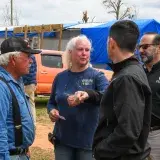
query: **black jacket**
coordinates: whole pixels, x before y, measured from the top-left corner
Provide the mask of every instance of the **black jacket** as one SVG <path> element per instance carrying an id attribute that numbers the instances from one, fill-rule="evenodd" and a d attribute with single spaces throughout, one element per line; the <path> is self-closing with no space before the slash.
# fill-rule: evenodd
<path id="1" fill-rule="evenodd" d="M 151 124 L 152 128 L 154 126 L 160 126 L 160 62 L 159 62 L 154 65 L 153 66 L 150 72 L 149 72 L 146 70 L 145 69 L 148 78 L 149 84 L 151 88 L 152 92 L 152 113 Z"/>
<path id="2" fill-rule="evenodd" d="M 100 93 L 92 91 L 87 91 L 90 97 L 87 102 L 93 102 L 98 103 L 101 98 L 100 113 L 100 119 L 99 124 L 94 137 L 93 149 L 96 160 L 144 160 L 148 156 L 150 152 L 150 148 L 147 142 L 148 134 L 150 129 L 151 113 L 151 92 L 146 75 L 143 68 L 135 58 L 133 57 L 116 64 L 113 66 L 114 74 L 113 78 L 109 86 L 103 96 Z"/>

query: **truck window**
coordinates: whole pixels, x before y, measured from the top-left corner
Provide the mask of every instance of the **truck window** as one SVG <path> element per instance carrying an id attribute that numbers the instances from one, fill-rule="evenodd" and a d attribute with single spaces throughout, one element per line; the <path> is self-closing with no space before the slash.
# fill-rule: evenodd
<path id="1" fill-rule="evenodd" d="M 41 54 L 41 61 L 43 66 L 51 68 L 62 68 L 63 66 L 62 61 L 62 57 L 58 55 L 53 55 Z"/>

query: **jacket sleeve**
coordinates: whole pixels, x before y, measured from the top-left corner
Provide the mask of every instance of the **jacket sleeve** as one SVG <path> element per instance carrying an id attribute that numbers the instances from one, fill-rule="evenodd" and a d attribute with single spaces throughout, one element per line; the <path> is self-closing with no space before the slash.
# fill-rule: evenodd
<path id="1" fill-rule="evenodd" d="M 117 82 L 113 82 L 114 97 L 113 99 L 115 116 L 117 120 L 117 125 L 114 129 L 112 133 L 106 138 L 108 139 L 103 139 L 96 147 L 96 153 L 97 153 L 103 157 L 107 158 L 113 158 L 121 156 L 128 151 L 139 137 L 143 126 L 143 120 L 145 105 L 145 101 L 144 92 L 141 83 L 137 81 L 130 76 L 124 76 L 119 79 L 120 80 L 114 80 Z"/>
<path id="2" fill-rule="evenodd" d="M 12 98 L 7 96 L 9 96 L 9 89 L 8 91 L 7 86 L 4 86 L 4 84 L 0 82 L 0 90 L 1 94 L 0 101 L 0 159 L 9 160 L 10 160 L 9 151 L 7 129 L 7 117 L 9 110 L 11 99 Z"/>
<path id="3" fill-rule="evenodd" d="M 52 87 L 50 96 L 49 100 L 47 104 L 47 108 L 48 114 L 52 109 L 56 109 L 57 107 L 56 98 L 55 100 L 56 92 L 56 88 L 58 75 L 57 75 L 54 80 L 52 84 Z"/>
<path id="4" fill-rule="evenodd" d="M 86 89 L 85 91 L 88 93 L 89 97 L 86 101 L 85 99 L 85 103 L 91 103 L 98 104 L 99 106 L 102 96 L 103 96 L 103 92 L 93 91 L 95 90 Z"/>
<path id="5" fill-rule="evenodd" d="M 84 90 L 88 93 L 89 97 L 90 98 L 84 101 L 87 103 L 92 103 L 97 104 L 99 105 L 103 94 L 104 92 L 107 88 L 109 84 L 109 82 L 106 78 L 103 72 L 98 72 L 97 76 L 96 74 L 95 84 L 96 88 L 95 86 L 95 90 L 88 89 Z"/>

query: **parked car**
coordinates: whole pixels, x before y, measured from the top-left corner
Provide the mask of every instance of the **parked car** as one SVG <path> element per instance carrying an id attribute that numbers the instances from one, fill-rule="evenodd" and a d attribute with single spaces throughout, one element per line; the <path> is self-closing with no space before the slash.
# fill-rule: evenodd
<path id="1" fill-rule="evenodd" d="M 42 50 L 42 52 L 41 54 L 37 54 L 35 55 L 37 64 L 37 88 L 35 94 L 38 95 L 49 95 L 51 92 L 52 83 L 56 75 L 60 72 L 66 69 L 64 62 L 63 57 L 64 52 L 62 51 L 50 50 Z M 108 80 L 110 80 L 112 76 L 113 73 L 114 72 L 103 69 L 97 69 L 96 67 L 96 69 L 101 71 L 104 72 L 104 73 Z"/>

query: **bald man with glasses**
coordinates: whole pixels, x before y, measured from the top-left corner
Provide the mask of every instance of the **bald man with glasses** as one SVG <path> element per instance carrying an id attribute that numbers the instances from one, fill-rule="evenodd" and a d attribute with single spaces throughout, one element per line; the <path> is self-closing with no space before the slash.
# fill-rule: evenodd
<path id="1" fill-rule="evenodd" d="M 138 49 L 143 63 L 145 68 L 148 79 L 152 92 L 152 112 L 151 123 L 151 127 L 148 139 L 149 144 L 150 142 L 151 148 L 151 156 L 153 160 L 160 160 L 160 35 L 156 33 L 147 33 L 143 35 L 138 46 Z"/>

